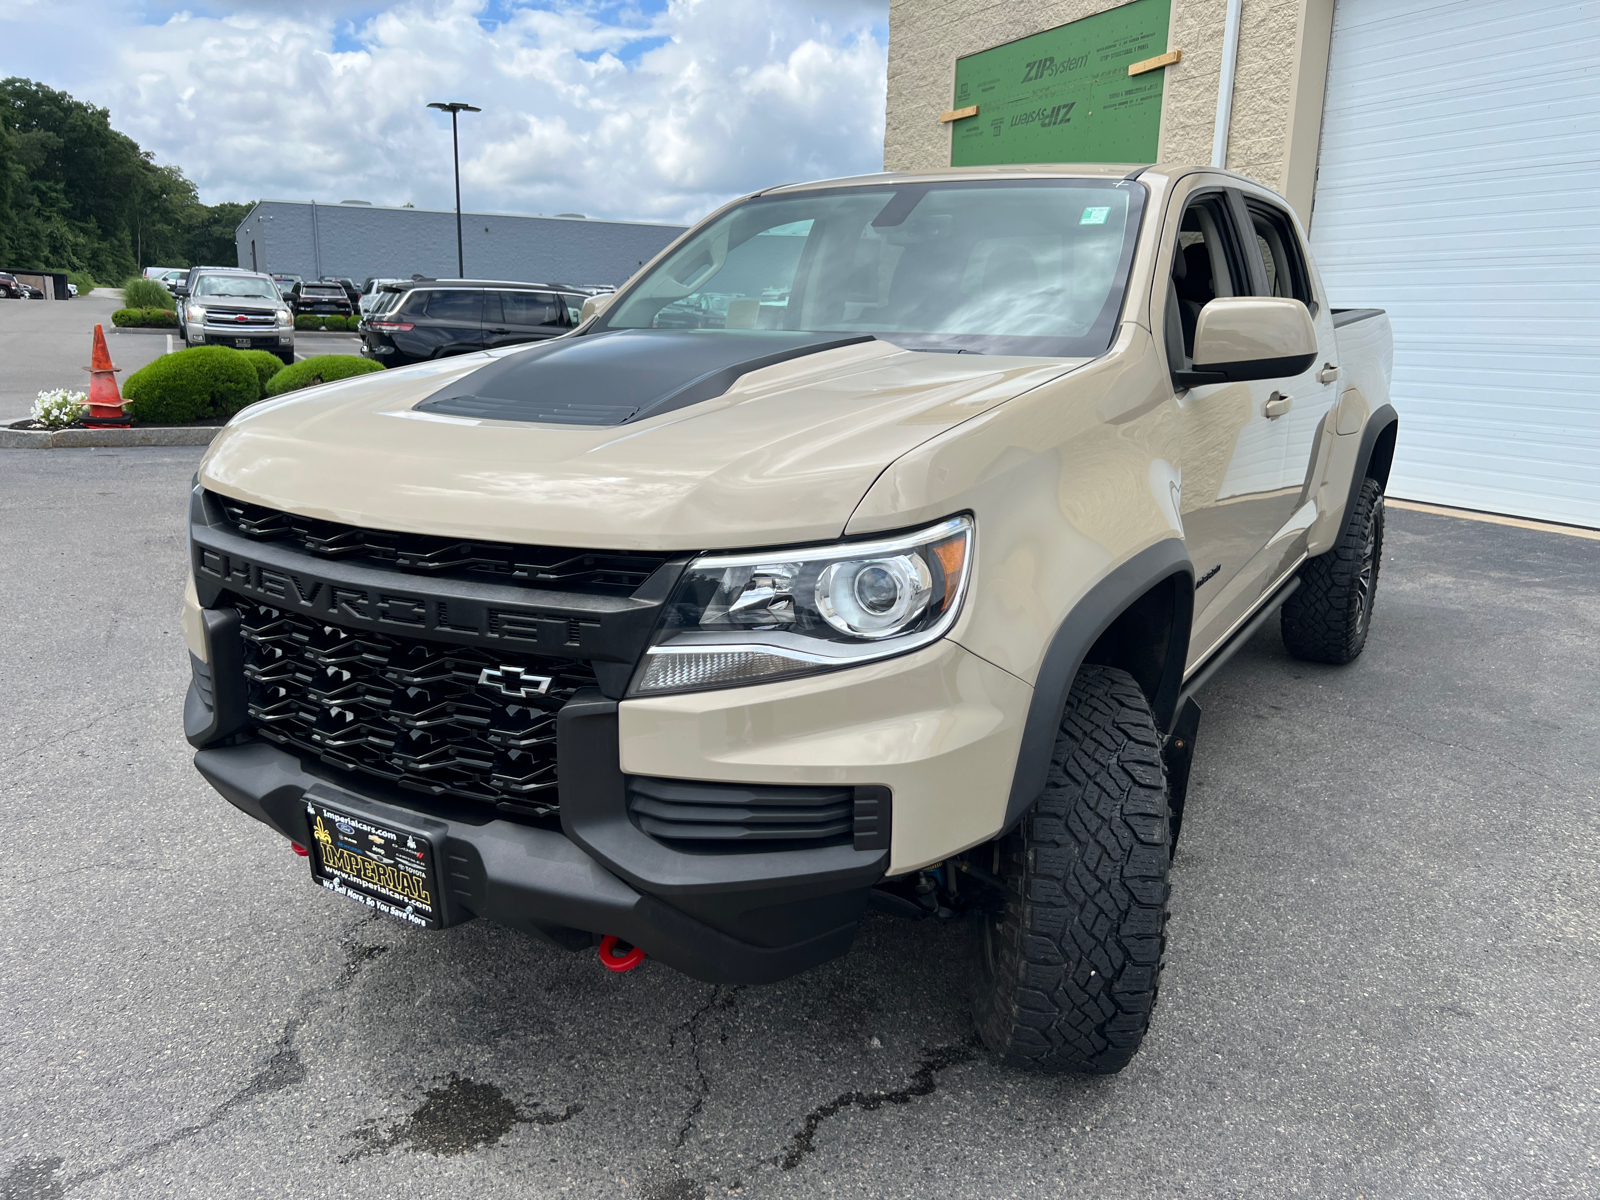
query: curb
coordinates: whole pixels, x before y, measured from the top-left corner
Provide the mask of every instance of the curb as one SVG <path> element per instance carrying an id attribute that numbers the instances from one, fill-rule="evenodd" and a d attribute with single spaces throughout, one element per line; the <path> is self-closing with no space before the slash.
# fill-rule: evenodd
<path id="1" fill-rule="evenodd" d="M 0 428 L 0 449 L 24 449 L 163 446 L 207 446 L 223 427 L 185 426 L 177 427 L 107 428 L 103 429 L 69 429 L 52 432 Z"/>

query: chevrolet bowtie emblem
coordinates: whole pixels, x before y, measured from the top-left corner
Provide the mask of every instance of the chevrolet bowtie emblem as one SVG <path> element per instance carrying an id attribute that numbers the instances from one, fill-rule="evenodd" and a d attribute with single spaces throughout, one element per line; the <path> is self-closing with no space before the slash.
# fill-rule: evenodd
<path id="1" fill-rule="evenodd" d="M 515 666 L 502 666 L 498 668 L 483 668 L 478 683 L 495 688 L 507 697 L 524 699 L 536 695 L 547 694 L 554 677 L 527 673 Z"/>

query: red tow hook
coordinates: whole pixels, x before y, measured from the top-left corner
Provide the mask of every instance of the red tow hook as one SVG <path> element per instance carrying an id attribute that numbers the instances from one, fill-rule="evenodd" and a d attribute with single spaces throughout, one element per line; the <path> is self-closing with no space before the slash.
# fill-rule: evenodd
<path id="1" fill-rule="evenodd" d="M 615 935 L 605 935 L 602 939 L 598 953 L 601 965 L 613 972 L 627 972 L 638 966 L 646 957 L 645 951 L 636 946 L 630 949 L 626 954 L 619 957 L 614 954 L 619 940 Z"/>
<path id="2" fill-rule="evenodd" d="M 306 847 L 296 842 L 291 842 L 292 849 L 296 855 L 303 857 L 308 857 L 310 852 Z"/>

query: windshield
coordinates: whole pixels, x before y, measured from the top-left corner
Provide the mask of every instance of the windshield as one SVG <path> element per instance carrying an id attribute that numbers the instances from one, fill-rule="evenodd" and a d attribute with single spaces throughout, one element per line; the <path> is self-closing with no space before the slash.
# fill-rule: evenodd
<path id="1" fill-rule="evenodd" d="M 1054 356 L 1096 356 L 1109 346 L 1119 310 L 1144 196 L 1143 186 L 1119 180 L 1045 180 L 1029 179 L 830 189 L 756 199 L 739 206 L 700 230 L 624 295 L 596 328 L 768 329 L 871 334 L 908 348 Z"/>
<path id="2" fill-rule="evenodd" d="M 195 293 L 200 296 L 243 298 L 275 300 L 279 298 L 271 280 L 263 278 L 243 276 L 201 276 Z"/>

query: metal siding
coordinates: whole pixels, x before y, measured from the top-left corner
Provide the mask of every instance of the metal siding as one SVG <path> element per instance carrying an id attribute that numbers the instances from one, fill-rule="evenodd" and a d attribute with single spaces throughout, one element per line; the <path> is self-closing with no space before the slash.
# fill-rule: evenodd
<path id="1" fill-rule="evenodd" d="M 1413 499 L 1600 527 L 1600 155 L 1600 3 L 1595 0 L 1338 0 L 1335 12 L 1311 239 L 1329 295 L 1337 306 L 1387 308 L 1395 332 L 1393 393 L 1403 424 L 1389 490 Z"/>
<path id="2" fill-rule="evenodd" d="M 260 270 L 305 276 L 347 277 L 359 283 L 369 276 L 407 278 L 415 273 L 443 279 L 458 275 L 455 213 L 430 210 L 341 205 L 261 200 L 241 225 L 235 238 L 240 265 L 248 267 L 250 240 L 256 240 Z M 587 284 L 619 284 L 684 230 L 679 226 L 463 213 L 463 247 L 467 277 Z"/>

